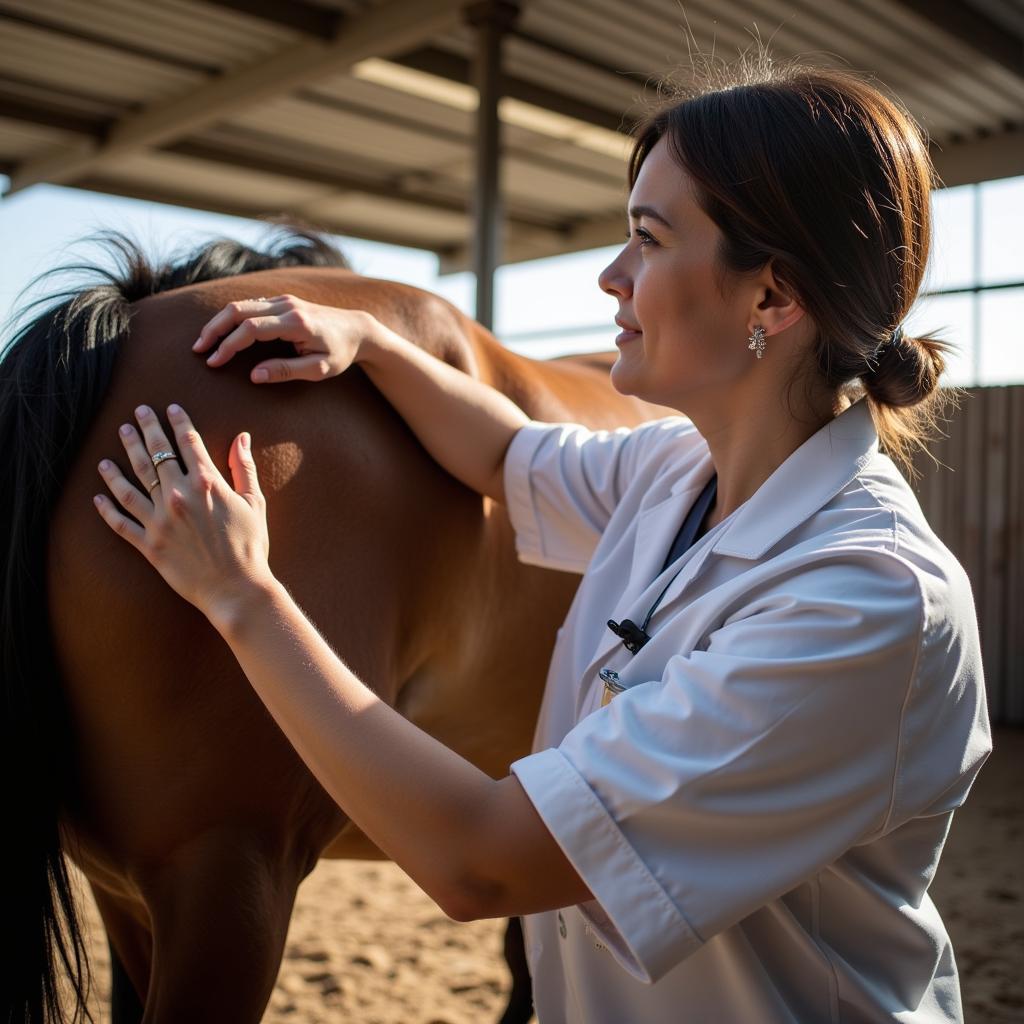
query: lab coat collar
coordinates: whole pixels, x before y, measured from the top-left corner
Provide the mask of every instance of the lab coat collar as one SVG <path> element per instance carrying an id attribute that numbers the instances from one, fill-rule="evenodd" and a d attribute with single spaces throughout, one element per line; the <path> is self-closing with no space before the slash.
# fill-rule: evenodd
<path id="1" fill-rule="evenodd" d="M 878 447 L 877 435 L 866 403 L 862 399 L 818 431 L 780 465 L 751 498 L 732 514 L 712 548 L 696 545 L 669 571 L 675 574 L 652 621 L 652 629 L 678 601 L 714 554 L 755 560 L 822 507 L 861 472 Z M 639 520 L 634 559 L 629 581 L 611 614 L 616 621 L 630 615 L 638 622 L 666 583 L 666 574 L 659 569 L 687 507 L 695 500 L 714 470 L 709 455 L 696 472 L 684 474 L 670 489 L 670 495 L 643 511 Z M 590 679 L 620 645 L 619 639 L 608 630 L 583 678 Z"/>
<path id="2" fill-rule="evenodd" d="M 786 535 L 816 512 L 858 475 L 878 449 L 877 433 L 866 402 L 861 399 L 816 432 L 781 464 L 747 502 L 737 510 L 712 548 L 713 553 L 753 560 L 761 557 Z"/>

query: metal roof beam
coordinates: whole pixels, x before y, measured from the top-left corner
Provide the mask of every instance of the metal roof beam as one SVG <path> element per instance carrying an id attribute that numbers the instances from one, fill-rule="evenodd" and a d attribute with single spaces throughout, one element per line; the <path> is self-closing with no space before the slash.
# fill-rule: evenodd
<path id="1" fill-rule="evenodd" d="M 426 190 L 419 192 L 407 192 L 400 181 L 377 179 L 312 167 L 280 159 L 266 153 L 250 152 L 205 141 L 184 140 L 161 147 L 160 151 L 208 163 L 214 166 L 234 168 L 268 174 L 296 181 L 326 186 L 341 192 L 354 192 L 462 214 L 468 211 L 467 201 L 430 193 Z"/>
<path id="2" fill-rule="evenodd" d="M 88 115 L 93 114 L 102 122 L 91 134 L 95 134 L 109 126 L 112 120 L 132 112 L 138 107 L 130 102 L 78 87 L 70 94 L 55 83 L 43 82 L 5 71 L 0 71 L 0 89 L 7 97 L 15 97 L 25 102 L 70 112 L 76 111 Z M 2 29 L 2 13 L 0 13 L 0 29 Z"/>
<path id="3" fill-rule="evenodd" d="M 77 144 L 59 147 L 18 167 L 11 178 L 10 192 L 16 192 L 38 182 L 68 183 L 123 155 L 168 142 L 200 127 L 313 80 L 320 75 L 336 73 L 369 56 L 383 56 L 405 50 L 457 25 L 465 0 L 390 0 L 343 24 L 340 34 L 328 43 L 310 38 L 175 98 L 154 105 L 114 122 L 103 138 L 86 139 Z"/>
<path id="4" fill-rule="evenodd" d="M 414 174 L 404 173 L 387 178 L 373 178 L 315 167 L 276 158 L 264 152 L 253 152 L 203 141 L 184 140 L 161 147 L 159 151 L 223 166 L 265 173 L 299 181 L 331 187 L 343 192 L 354 192 L 461 214 L 469 213 L 469 199 L 455 197 L 432 190 L 429 182 Z M 0 108 L 5 119 L 82 134 L 91 134 L 97 128 L 97 118 L 26 102 L 17 97 L 8 97 L 0 90 Z M 560 232 L 560 224 L 548 219 L 513 213 L 508 220 L 523 227 L 540 231 Z"/>
<path id="5" fill-rule="evenodd" d="M 207 5 L 222 8 L 324 40 L 331 40 L 336 37 L 346 19 L 344 12 L 330 9 L 298 0 L 288 0 L 287 4 L 276 0 L 202 0 Z"/>
<path id="6" fill-rule="evenodd" d="M 292 211 L 285 210 L 273 213 L 254 205 L 207 197 L 202 197 L 156 187 L 143 186 L 98 176 L 84 176 L 69 187 L 100 193 L 202 210 L 271 223 L 271 216 L 287 222 Z M 423 238 L 394 232 L 381 232 L 376 230 L 372 236 L 366 233 L 365 229 L 354 227 L 334 218 L 320 218 L 314 227 L 335 234 L 359 237 L 403 247 L 432 251 L 430 246 Z M 304 219 L 300 213 L 294 213 L 295 220 L 300 222 Z"/>
<path id="7" fill-rule="evenodd" d="M 614 131 L 628 131 L 631 126 L 628 118 L 623 115 L 518 78 L 505 75 L 503 95 L 573 118 L 582 122 Z M 471 84 L 471 68 L 468 59 L 435 47 L 425 47 L 389 58 L 394 63 L 463 84 Z"/>
<path id="8" fill-rule="evenodd" d="M 184 140 L 161 148 L 165 152 L 211 163 L 216 166 L 226 166 L 270 174 L 294 180 L 324 185 L 342 192 L 353 192 L 459 214 L 468 214 L 470 210 L 468 198 L 457 198 L 431 190 L 429 182 L 411 188 L 407 182 L 420 180 L 406 172 L 388 179 L 364 177 L 357 174 L 325 170 L 278 159 L 265 153 L 258 154 L 205 141 Z M 527 230 L 558 235 L 561 229 L 549 220 L 518 213 L 508 216 L 509 222 Z"/>
<path id="9" fill-rule="evenodd" d="M 592 71 L 615 77 L 617 81 L 627 79 L 645 87 L 650 78 L 649 74 L 637 71 L 609 67 L 607 64 L 566 45 L 524 30 L 518 26 L 514 26 L 510 33 L 519 40 L 562 60 L 571 62 Z"/>
<path id="10" fill-rule="evenodd" d="M 337 31 L 342 14 L 298 0 L 283 5 L 276 0 L 203 0 L 209 4 L 222 7 L 319 38 L 331 39 Z M 628 127 L 622 116 L 522 80 L 511 80 L 505 74 L 503 94 L 597 126 L 618 130 Z M 397 63 L 465 84 L 471 84 L 471 66 L 469 60 L 439 49 L 425 48 L 393 60 Z M 584 54 L 513 25 L 508 30 L 508 34 L 534 47 L 592 70 L 614 76 L 619 80 L 626 76 L 643 84 L 648 76 L 628 71 L 619 72 Z"/>
<path id="11" fill-rule="evenodd" d="M 412 118 L 397 114 L 392 110 L 375 110 L 367 106 L 342 100 L 333 95 L 326 95 L 311 88 L 297 91 L 293 98 L 327 108 L 374 119 L 377 123 L 392 126 L 419 133 L 428 133 L 434 138 L 449 141 L 461 146 L 471 146 L 473 137 L 462 132 L 443 128 L 433 125 L 426 126 Z M 589 171 L 577 164 L 524 147 L 505 143 L 502 148 L 505 158 L 513 157 L 540 168 L 571 175 L 578 180 L 605 186 L 620 187 L 624 181 L 623 172 L 612 175 L 599 171 Z"/>
<path id="12" fill-rule="evenodd" d="M 44 10 L 32 14 L 11 10 L 3 4 L 0 8 L 0 15 L 5 21 L 56 34 L 64 40 L 73 40 L 85 43 L 92 47 L 102 48 L 118 55 L 127 54 L 167 66 L 205 74 L 215 73 L 218 69 L 206 63 L 188 59 L 137 42 L 129 43 L 123 40 L 115 40 L 102 33 L 91 31 L 80 26 L 68 24 L 55 14 Z"/>
<path id="13" fill-rule="evenodd" d="M 354 192 L 438 210 L 462 214 L 470 213 L 468 198 L 451 196 L 432 188 L 429 180 L 414 172 L 401 172 L 387 177 L 379 174 L 373 177 L 280 159 L 257 147 L 258 140 L 253 140 L 253 149 L 200 140 L 187 139 L 160 147 L 158 151 L 206 162 L 216 166 L 232 167 L 330 187 L 342 192 Z M 5 119 L 66 131 L 85 136 L 93 135 L 104 122 L 101 118 L 45 104 L 34 103 L 0 89 L 0 110 Z M 547 233 L 553 238 L 561 237 L 561 221 L 517 211 L 506 213 L 509 223 L 527 232 Z"/>
<path id="14" fill-rule="evenodd" d="M 77 135 L 93 136 L 101 132 L 108 120 L 95 114 L 90 114 L 64 109 L 58 106 L 31 100 L 6 91 L 0 88 L 0 116 L 5 120 L 10 120 L 73 133 Z"/>
<path id="15" fill-rule="evenodd" d="M 548 233 L 547 238 L 534 232 L 517 231 L 510 227 L 506 233 L 500 256 L 500 266 L 611 245 L 621 244 L 625 214 L 613 217 L 607 216 L 568 225 L 560 231 Z M 439 272 L 443 274 L 472 270 L 470 245 L 466 244 L 442 249 L 439 254 L 440 259 Z"/>
<path id="16" fill-rule="evenodd" d="M 1024 130 L 1016 129 L 959 143 L 932 144 L 930 148 L 931 156 L 936 169 L 945 186 L 950 187 L 1001 178 L 1024 175 Z"/>
<path id="17" fill-rule="evenodd" d="M 78 189 L 176 206 L 181 206 L 259 221 L 276 222 L 294 220 L 308 225 L 311 219 L 300 210 L 271 210 L 252 204 L 205 196 L 199 196 L 180 191 L 122 181 L 98 175 L 84 177 L 71 186 Z M 444 266 L 445 253 L 456 252 L 467 254 L 464 258 L 468 261 L 468 248 L 460 245 L 450 249 L 431 245 L 428 240 L 416 235 L 384 230 L 375 225 L 372 234 L 363 226 L 334 217 L 318 215 L 312 219 L 312 228 L 336 234 L 438 253 Z M 557 245 L 558 233 L 512 225 L 506 235 L 514 250 L 530 253 L 521 259 L 548 252 L 566 251 Z M 468 262 L 458 268 L 469 269 Z"/>
<path id="18" fill-rule="evenodd" d="M 960 0 L 891 0 L 895 4 L 905 8 L 973 49 L 982 57 L 995 61 L 1018 77 L 1024 79 L 1024 40 L 984 14 L 981 10 Z"/>

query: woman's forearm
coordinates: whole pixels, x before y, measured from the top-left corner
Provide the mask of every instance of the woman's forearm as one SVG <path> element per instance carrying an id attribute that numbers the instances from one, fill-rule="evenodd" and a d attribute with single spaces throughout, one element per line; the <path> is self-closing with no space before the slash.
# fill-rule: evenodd
<path id="1" fill-rule="evenodd" d="M 526 414 L 508 398 L 493 388 L 444 363 L 388 329 L 381 326 L 360 349 L 358 361 L 373 382 L 404 419 L 425 448 L 446 470 L 473 490 L 504 503 L 503 470 L 505 454 L 514 435 L 528 420 Z"/>
<path id="2" fill-rule="evenodd" d="M 341 662 L 280 584 L 272 583 L 247 593 L 236 603 L 211 611 L 210 618 L 232 649 L 247 677 L 283 732 L 327 792 L 370 839 L 403 868 L 453 918 L 472 916 L 493 902 L 493 894 L 472 889 L 492 888 L 472 862 L 485 819 L 500 787 L 515 780 L 495 781 L 386 705 Z"/>

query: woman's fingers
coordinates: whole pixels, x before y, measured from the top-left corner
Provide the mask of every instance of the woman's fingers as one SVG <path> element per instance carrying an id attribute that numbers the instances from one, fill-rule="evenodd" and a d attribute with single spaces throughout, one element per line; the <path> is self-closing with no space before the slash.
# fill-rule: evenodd
<path id="1" fill-rule="evenodd" d="M 324 354 L 313 354 L 289 359 L 271 359 L 260 363 L 251 371 L 250 378 L 254 383 L 275 383 L 293 380 L 320 381 L 332 375 L 330 360 Z"/>
<path id="2" fill-rule="evenodd" d="M 119 429 L 119 435 L 136 478 L 146 490 L 152 500 L 155 491 L 160 483 L 157 471 L 153 464 L 142 437 L 132 424 L 123 424 Z"/>
<path id="3" fill-rule="evenodd" d="M 257 470 L 251 452 L 251 437 L 246 431 L 237 436 L 229 451 L 229 463 L 232 474 L 233 487 L 253 508 L 260 508 L 264 502 L 258 479 Z"/>
<path id="4" fill-rule="evenodd" d="M 125 477 L 118 466 L 110 460 L 105 459 L 100 462 L 98 467 L 100 474 L 111 493 L 123 509 L 145 526 L 150 522 L 153 511 L 153 505 L 149 499 Z M 108 501 L 108 505 L 120 514 L 119 510 Z M 105 510 L 101 507 L 101 513 Z"/>
<path id="5" fill-rule="evenodd" d="M 142 432 L 147 452 L 160 480 L 162 485 L 173 484 L 182 478 L 182 468 L 179 464 L 179 458 L 174 448 L 169 441 L 158 418 L 150 407 L 142 405 L 135 409 L 136 417 Z"/>
<path id="6" fill-rule="evenodd" d="M 168 415 L 185 467 L 190 474 L 203 472 L 214 466 L 201 437 L 184 409 L 175 403 L 168 407 Z"/>
<path id="7" fill-rule="evenodd" d="M 228 304 L 204 325 L 193 347 L 193 351 L 204 352 L 213 347 L 219 339 L 231 332 L 236 326 L 247 318 L 258 314 L 268 312 L 268 307 L 281 301 L 287 296 L 276 296 L 272 298 L 261 298 L 241 300 Z"/>
<path id="8" fill-rule="evenodd" d="M 95 495 L 94 503 L 100 515 L 104 520 L 117 534 L 130 543 L 138 550 L 142 550 L 145 538 L 145 531 L 139 524 L 125 516 L 106 495 Z"/>
<path id="9" fill-rule="evenodd" d="M 280 340 L 291 343 L 297 354 L 293 358 L 265 360 L 251 371 L 250 378 L 255 383 L 274 383 L 292 380 L 320 381 L 343 372 L 355 361 L 362 344 L 375 328 L 376 320 L 364 311 L 320 306 L 289 295 L 282 295 L 266 300 L 245 300 L 230 304 L 207 324 L 193 350 L 204 353 L 220 338 L 215 351 L 207 356 L 207 364 L 215 368 L 225 365 L 239 352 L 258 342 Z"/>
<path id="10" fill-rule="evenodd" d="M 178 456 L 154 410 L 142 404 L 135 410 L 142 436 L 131 426 L 120 432 L 136 474 L 158 473 L 161 481 L 152 501 L 130 482 L 112 460 L 103 459 L 98 468 L 114 499 L 98 494 L 93 503 L 108 526 L 140 552 L 178 594 L 202 610 L 220 608 L 236 599 L 241 590 L 271 576 L 267 560 L 269 546 L 265 508 L 246 436 L 235 439 L 230 457 L 237 494 L 218 471 L 186 412 L 175 403 L 166 410 L 178 447 Z"/>
<path id="11" fill-rule="evenodd" d="M 294 325 L 287 320 L 285 316 L 261 316 L 247 318 L 224 338 L 216 350 L 207 358 L 207 364 L 212 367 L 222 366 L 236 354 L 257 342 L 277 340 L 299 341 L 295 336 Z"/>

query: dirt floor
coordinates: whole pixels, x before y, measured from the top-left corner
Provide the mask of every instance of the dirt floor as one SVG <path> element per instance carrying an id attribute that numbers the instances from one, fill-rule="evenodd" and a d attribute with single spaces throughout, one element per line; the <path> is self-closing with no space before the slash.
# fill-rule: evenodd
<path id="1" fill-rule="evenodd" d="M 263 1024 L 491 1024 L 499 1019 L 509 979 L 500 953 L 504 922 L 453 923 L 393 865 L 322 862 L 301 888 L 278 981 Z M 965 806 L 957 815 L 932 892 L 948 925 L 960 964 L 966 1024 L 1006 1024 L 1024 1021 L 1024 784 L 1024 731 L 1002 731 L 997 735 L 996 749 Z M 104 1008 L 109 985 L 107 956 L 94 907 L 88 906 L 93 955 L 96 1020 L 109 1020 Z"/>
<path id="2" fill-rule="evenodd" d="M 931 891 L 952 938 L 960 971 L 966 1024 L 1019 1024 L 1024 1021 L 1024 730 L 998 730 L 993 751 L 965 805 L 957 812 Z"/>

